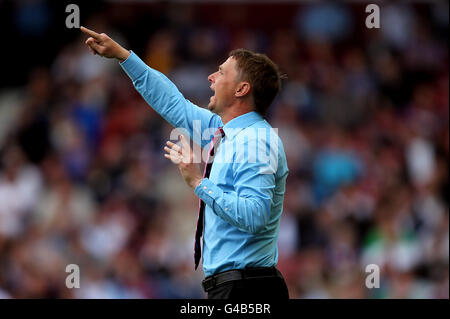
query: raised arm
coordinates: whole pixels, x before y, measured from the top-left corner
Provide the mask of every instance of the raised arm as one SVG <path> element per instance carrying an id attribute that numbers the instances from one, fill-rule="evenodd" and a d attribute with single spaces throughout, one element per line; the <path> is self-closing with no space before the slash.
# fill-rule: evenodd
<path id="1" fill-rule="evenodd" d="M 203 146 L 210 142 L 207 139 L 203 140 L 201 135 L 208 129 L 214 133 L 214 129 L 222 125 L 220 117 L 206 109 L 196 106 L 184 97 L 173 83 L 162 73 L 149 67 L 133 52 L 125 49 L 104 33 L 100 34 L 81 26 L 81 31 L 90 36 L 86 41 L 86 44 L 94 54 L 109 58 L 115 58 L 119 60 L 121 66 L 130 78 L 137 90 L 149 105 L 173 126 L 176 128 L 183 128 L 195 142 Z M 194 134 L 194 125 L 199 131 Z"/>

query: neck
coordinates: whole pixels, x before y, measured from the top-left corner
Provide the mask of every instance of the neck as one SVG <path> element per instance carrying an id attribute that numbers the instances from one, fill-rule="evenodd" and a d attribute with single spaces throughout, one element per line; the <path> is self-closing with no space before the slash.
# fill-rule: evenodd
<path id="1" fill-rule="evenodd" d="M 229 108 L 222 114 L 220 114 L 220 116 L 224 125 L 231 120 L 241 115 L 254 111 L 254 108 L 247 105 L 241 105 L 239 106 L 233 107 L 233 106 Z"/>

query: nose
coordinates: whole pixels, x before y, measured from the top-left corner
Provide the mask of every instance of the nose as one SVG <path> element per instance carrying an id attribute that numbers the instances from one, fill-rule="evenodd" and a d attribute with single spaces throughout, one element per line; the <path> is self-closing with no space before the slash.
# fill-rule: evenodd
<path id="1" fill-rule="evenodd" d="M 215 73 L 211 74 L 208 76 L 208 81 L 212 83 L 214 83 L 214 77 Z"/>

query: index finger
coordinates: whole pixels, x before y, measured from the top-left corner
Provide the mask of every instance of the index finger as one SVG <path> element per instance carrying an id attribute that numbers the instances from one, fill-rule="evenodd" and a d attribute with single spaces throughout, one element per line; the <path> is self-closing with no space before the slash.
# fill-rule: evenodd
<path id="1" fill-rule="evenodd" d="M 180 134 L 180 140 L 182 144 L 184 147 L 184 149 L 189 150 L 190 148 L 189 142 L 188 141 L 184 135 Z"/>
<path id="2" fill-rule="evenodd" d="M 82 26 L 81 25 L 80 29 L 82 32 L 94 38 L 95 39 L 100 39 L 100 34 L 99 34 L 94 31 L 89 29 Z"/>

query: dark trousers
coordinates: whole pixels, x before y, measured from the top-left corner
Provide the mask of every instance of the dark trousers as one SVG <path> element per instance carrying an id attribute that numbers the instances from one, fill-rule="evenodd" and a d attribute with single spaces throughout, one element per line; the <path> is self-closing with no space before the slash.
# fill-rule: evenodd
<path id="1" fill-rule="evenodd" d="M 219 299 L 242 300 L 270 300 L 289 299 L 288 290 L 284 279 L 279 277 L 266 278 L 256 278 L 236 280 L 219 285 L 208 292 L 208 299 Z"/>

